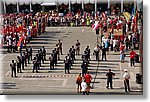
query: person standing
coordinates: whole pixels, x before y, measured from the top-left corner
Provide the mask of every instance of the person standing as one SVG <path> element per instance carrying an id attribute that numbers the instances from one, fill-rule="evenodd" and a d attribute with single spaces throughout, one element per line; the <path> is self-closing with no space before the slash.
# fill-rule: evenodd
<path id="1" fill-rule="evenodd" d="M 35 56 L 33 59 L 33 74 L 35 69 L 37 74 L 38 73 L 37 62 L 37 60 Z"/>
<path id="2" fill-rule="evenodd" d="M 17 63 L 17 73 L 20 73 L 18 72 L 22 73 L 21 68 L 21 60 L 19 56 L 17 56 L 16 65 Z"/>
<path id="3" fill-rule="evenodd" d="M 131 49 L 130 56 L 130 66 L 132 67 L 133 65 L 133 68 L 135 64 L 134 59 L 134 58 L 136 54 L 133 50 L 134 49 Z"/>
<path id="4" fill-rule="evenodd" d="M 80 45 L 81 45 L 78 39 L 75 44 L 76 48 L 76 55 L 79 55 L 80 53 Z"/>
<path id="5" fill-rule="evenodd" d="M 80 93 L 81 93 L 81 88 L 82 78 L 81 73 L 79 73 L 76 80 L 77 88 L 77 92 Z"/>
<path id="6" fill-rule="evenodd" d="M 87 94 L 87 87 L 88 87 L 85 79 L 84 78 L 81 84 L 82 94 L 85 95 Z"/>
<path id="7" fill-rule="evenodd" d="M 107 78 L 107 84 L 106 88 L 109 89 L 109 85 L 110 83 L 110 88 L 113 89 L 112 84 L 112 80 L 115 75 L 115 73 L 111 72 L 111 70 L 110 68 L 106 74 Z"/>
<path id="8" fill-rule="evenodd" d="M 32 60 L 32 49 L 29 45 L 29 50 L 30 60 Z"/>
<path id="9" fill-rule="evenodd" d="M 12 78 L 14 73 L 14 77 L 18 77 L 16 75 L 16 64 L 15 64 L 13 59 L 11 65 L 10 63 L 11 71 L 11 76 Z"/>
<path id="10" fill-rule="evenodd" d="M 102 62 L 104 57 L 105 57 L 105 61 L 107 61 L 106 56 L 106 48 L 104 47 L 102 47 Z"/>
<path id="11" fill-rule="evenodd" d="M 43 45 L 42 51 L 43 55 L 43 58 L 46 62 L 46 50 Z"/>
<path id="12" fill-rule="evenodd" d="M 69 66 L 69 60 L 67 55 L 64 61 L 65 65 L 65 74 L 66 74 L 68 70 L 68 74 L 70 74 L 69 69 L 70 69 Z"/>
<path id="13" fill-rule="evenodd" d="M 125 56 L 124 55 L 124 51 L 121 50 L 120 53 L 120 59 L 121 63 L 124 63 Z"/>
<path id="14" fill-rule="evenodd" d="M 87 63 L 82 63 L 81 67 L 82 69 L 82 76 L 86 75 L 88 68 L 87 67 Z"/>
<path id="15" fill-rule="evenodd" d="M 99 55 L 100 49 L 98 45 L 94 48 L 94 52 L 96 56 L 96 60 L 99 61 Z"/>
<path id="16" fill-rule="evenodd" d="M 123 76 L 125 89 L 125 92 L 130 91 L 130 87 L 129 83 L 130 75 L 128 73 L 127 69 L 124 69 L 124 73 L 125 72 Z"/>
<path id="17" fill-rule="evenodd" d="M 90 87 L 91 89 L 90 85 L 92 78 L 92 77 L 89 73 L 88 71 L 84 76 L 85 79 L 87 84 L 87 94 L 91 93 L 90 92 Z"/>
<path id="18" fill-rule="evenodd" d="M 63 55 L 62 50 L 62 43 L 59 39 L 59 41 L 58 45 L 59 51 L 61 54 L 62 55 Z"/>

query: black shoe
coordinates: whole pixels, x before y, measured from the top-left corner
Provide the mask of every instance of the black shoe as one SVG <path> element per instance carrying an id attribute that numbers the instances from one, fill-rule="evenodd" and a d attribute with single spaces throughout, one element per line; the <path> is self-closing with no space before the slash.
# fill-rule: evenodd
<path id="1" fill-rule="evenodd" d="M 110 88 L 113 89 L 113 87 Z"/>
<path id="2" fill-rule="evenodd" d="M 106 88 L 109 89 L 108 85 Z"/>

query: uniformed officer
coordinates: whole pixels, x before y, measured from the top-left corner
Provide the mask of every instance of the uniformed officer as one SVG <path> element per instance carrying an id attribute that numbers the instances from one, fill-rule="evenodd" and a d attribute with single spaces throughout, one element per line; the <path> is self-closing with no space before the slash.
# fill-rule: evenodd
<path id="1" fill-rule="evenodd" d="M 14 73 L 14 77 L 18 77 L 16 75 L 16 63 L 15 65 L 14 60 L 13 59 L 11 64 L 10 64 L 12 75 L 11 73 L 11 77 L 13 77 L 13 73 Z"/>
<path id="2" fill-rule="evenodd" d="M 76 48 L 76 55 L 79 55 L 80 53 L 80 45 L 81 45 L 78 39 L 75 44 Z"/>
<path id="3" fill-rule="evenodd" d="M 38 69 L 37 66 L 38 68 L 37 64 L 37 60 L 35 56 L 33 59 L 33 74 L 35 69 L 37 74 L 38 73 Z"/>
<path id="4" fill-rule="evenodd" d="M 40 50 L 41 60 L 44 65 L 44 54 L 41 48 Z"/>
<path id="5" fill-rule="evenodd" d="M 27 47 L 26 49 L 26 54 L 28 62 L 28 64 L 30 64 L 29 59 L 30 61 L 30 53 Z"/>
<path id="6" fill-rule="evenodd" d="M 24 65 L 25 59 L 22 53 L 20 53 L 20 56 L 22 68 L 24 71 Z"/>
<path id="7" fill-rule="evenodd" d="M 88 68 L 87 67 L 87 63 L 82 63 L 81 67 L 82 69 L 82 76 L 84 76 L 87 72 Z"/>
<path id="8" fill-rule="evenodd" d="M 29 45 L 29 48 L 30 60 L 32 60 L 32 49 Z"/>
<path id="9" fill-rule="evenodd" d="M 25 66 L 27 66 L 27 57 L 28 57 L 26 52 L 23 52 L 24 60 Z"/>
<path id="10" fill-rule="evenodd" d="M 50 70 L 52 70 L 53 69 L 54 71 L 54 54 L 52 52 L 49 58 L 50 64 Z"/>
<path id="11" fill-rule="evenodd" d="M 90 49 L 88 45 L 87 48 L 85 50 L 88 56 L 89 61 L 90 59 Z"/>
<path id="12" fill-rule="evenodd" d="M 59 51 L 61 54 L 62 55 L 63 55 L 62 50 L 62 43 L 59 39 L 58 48 L 59 46 Z"/>
<path id="13" fill-rule="evenodd" d="M 72 46 L 72 52 L 71 50 L 72 53 L 72 57 L 74 61 L 75 59 L 75 50 L 74 46 Z"/>
<path id="14" fill-rule="evenodd" d="M 39 54 L 36 54 L 36 64 L 38 71 L 40 68 L 40 63 Z"/>
<path id="15" fill-rule="evenodd" d="M 57 65 L 57 52 L 55 47 L 52 53 L 54 54 L 53 59 L 54 57 L 54 63 L 56 67 Z"/>
<path id="16" fill-rule="evenodd" d="M 43 55 L 43 58 L 46 62 L 46 50 L 43 45 L 42 51 Z"/>
<path id="17" fill-rule="evenodd" d="M 21 60 L 19 56 L 17 56 L 16 65 L 17 63 L 17 72 L 20 73 L 18 72 L 22 73 L 21 68 Z"/>
<path id="18" fill-rule="evenodd" d="M 64 61 L 65 65 L 65 74 L 66 74 L 68 70 L 68 75 L 70 72 L 69 71 L 70 67 L 69 69 L 69 62 L 68 57 L 67 55 Z"/>
<path id="19" fill-rule="evenodd" d="M 84 53 L 82 55 L 82 59 L 83 63 L 87 63 L 88 65 L 88 55 L 86 51 L 84 51 Z"/>

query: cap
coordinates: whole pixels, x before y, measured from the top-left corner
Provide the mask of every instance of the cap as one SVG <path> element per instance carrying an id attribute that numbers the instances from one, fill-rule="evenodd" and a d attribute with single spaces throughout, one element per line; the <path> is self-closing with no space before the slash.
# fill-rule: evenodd
<path id="1" fill-rule="evenodd" d="M 124 69 L 124 72 L 128 71 L 126 70 L 128 69 Z"/>

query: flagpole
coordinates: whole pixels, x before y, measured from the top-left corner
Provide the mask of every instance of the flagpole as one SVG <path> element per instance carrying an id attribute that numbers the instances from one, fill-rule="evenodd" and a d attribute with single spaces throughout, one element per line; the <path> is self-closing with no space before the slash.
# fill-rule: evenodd
<path id="1" fill-rule="evenodd" d="M 123 0 L 121 0 L 121 13 L 123 13 Z"/>
<path id="2" fill-rule="evenodd" d="M 32 0 L 30 0 L 30 12 L 32 12 Z"/>
<path id="3" fill-rule="evenodd" d="M 97 8 L 97 0 L 95 0 L 95 16 L 96 18 Z"/>
<path id="4" fill-rule="evenodd" d="M 17 2 L 17 13 L 19 13 L 19 0 Z"/>

